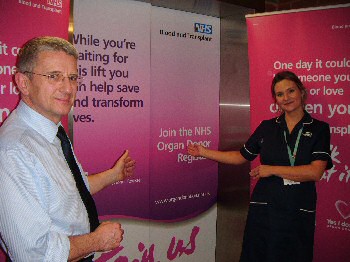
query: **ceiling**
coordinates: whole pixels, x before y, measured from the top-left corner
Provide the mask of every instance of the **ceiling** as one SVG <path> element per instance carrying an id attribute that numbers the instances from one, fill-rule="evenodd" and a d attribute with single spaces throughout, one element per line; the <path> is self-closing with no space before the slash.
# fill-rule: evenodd
<path id="1" fill-rule="evenodd" d="M 224 17 L 234 15 L 237 6 L 244 7 L 251 9 L 250 13 L 259 12 L 264 12 L 265 5 L 265 1 L 260 0 L 254 1 L 230 0 L 168 0 L 139 0 L 139 1 L 151 3 L 152 5 L 172 9 L 184 11 L 206 15 L 217 17 Z"/>

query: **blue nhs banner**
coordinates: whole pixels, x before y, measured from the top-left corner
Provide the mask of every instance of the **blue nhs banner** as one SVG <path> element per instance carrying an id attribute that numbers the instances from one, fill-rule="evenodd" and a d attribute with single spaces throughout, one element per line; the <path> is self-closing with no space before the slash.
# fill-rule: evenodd
<path id="1" fill-rule="evenodd" d="M 194 31 L 200 33 L 208 34 L 212 34 L 212 25 L 199 23 L 194 23 Z"/>

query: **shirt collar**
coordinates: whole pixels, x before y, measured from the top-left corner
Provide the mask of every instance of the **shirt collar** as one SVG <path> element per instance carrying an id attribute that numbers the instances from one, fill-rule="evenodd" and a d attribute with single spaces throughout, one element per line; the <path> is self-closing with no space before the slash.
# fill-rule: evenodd
<path id="1" fill-rule="evenodd" d="M 303 117 L 298 124 L 302 124 L 301 123 L 304 125 L 307 125 L 312 123 L 313 121 L 313 119 L 309 113 L 307 113 L 304 109 L 304 115 Z M 276 118 L 276 123 L 286 125 L 285 118 L 285 113 L 283 113 L 283 114 Z"/>
<path id="2" fill-rule="evenodd" d="M 33 129 L 45 138 L 52 144 L 56 136 L 58 129 L 58 128 L 61 124 L 61 122 L 56 125 L 55 123 L 50 120 L 34 110 L 21 100 L 17 108 L 17 111 L 20 118 L 24 121 Z"/>

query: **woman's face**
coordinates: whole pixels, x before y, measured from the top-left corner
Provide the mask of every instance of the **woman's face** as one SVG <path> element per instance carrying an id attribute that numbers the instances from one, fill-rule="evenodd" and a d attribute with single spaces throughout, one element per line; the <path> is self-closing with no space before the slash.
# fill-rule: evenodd
<path id="1" fill-rule="evenodd" d="M 303 94 L 298 87 L 295 82 L 292 81 L 287 79 L 284 79 L 276 84 L 274 88 L 276 102 L 280 109 L 287 113 L 291 113 L 296 111 L 303 110 Z"/>

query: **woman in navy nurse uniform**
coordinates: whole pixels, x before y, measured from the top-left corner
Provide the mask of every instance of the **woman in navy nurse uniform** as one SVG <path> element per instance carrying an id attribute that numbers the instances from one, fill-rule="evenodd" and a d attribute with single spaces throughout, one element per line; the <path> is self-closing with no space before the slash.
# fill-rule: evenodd
<path id="1" fill-rule="evenodd" d="M 262 122 L 244 145 L 240 151 L 221 151 L 211 150 L 200 145 L 188 145 L 188 153 L 194 156 L 200 156 L 226 164 L 240 164 L 254 160 L 259 154 L 261 164 L 250 171 L 250 176 L 258 180 L 251 197 L 245 230 L 240 262 L 257 262 L 261 261 L 272 262 L 295 262 L 312 261 L 315 224 L 316 196 L 315 182 L 320 180 L 325 170 L 332 167 L 332 162 L 330 154 L 330 133 L 328 124 L 313 118 L 303 109 L 307 94 L 305 87 L 295 74 L 289 71 L 282 71 L 275 75 L 271 87 L 272 96 L 282 113 L 280 116 Z"/>

